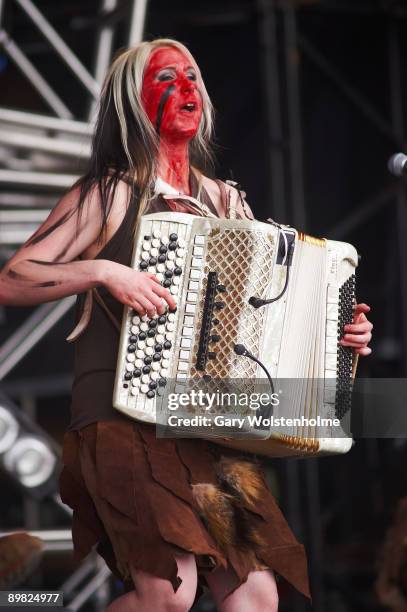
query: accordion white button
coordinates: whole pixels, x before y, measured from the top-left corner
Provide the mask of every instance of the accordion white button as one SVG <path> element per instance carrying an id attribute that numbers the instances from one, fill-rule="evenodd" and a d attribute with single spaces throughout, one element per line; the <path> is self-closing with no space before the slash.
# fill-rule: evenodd
<path id="1" fill-rule="evenodd" d="M 135 361 L 135 357 L 134 353 L 128 353 L 126 356 L 127 361 L 129 362 L 133 362 Z"/>
<path id="2" fill-rule="evenodd" d="M 140 368 L 139 369 L 143 367 L 144 363 L 145 362 L 141 359 L 140 358 L 136 359 L 134 363 L 136 368 Z"/>
<path id="3" fill-rule="evenodd" d="M 157 343 L 158 343 L 162 344 L 165 340 L 165 338 L 163 334 L 159 333 L 156 337 L 156 339 Z"/>
<path id="4" fill-rule="evenodd" d="M 145 394 L 146 393 L 148 392 L 149 388 L 150 387 L 146 384 L 142 384 L 140 387 L 140 391 Z"/>
<path id="5" fill-rule="evenodd" d="M 325 372 L 325 378 L 328 379 L 332 379 L 336 378 L 336 370 L 337 369 L 333 370 L 326 369 Z"/>
<path id="6" fill-rule="evenodd" d="M 146 344 L 144 340 L 139 340 L 137 344 L 138 349 L 140 349 L 144 350 L 146 346 Z"/>
<path id="7" fill-rule="evenodd" d="M 140 329 L 138 325 L 133 325 L 131 328 L 131 333 L 137 335 L 139 333 Z"/>
<path id="8" fill-rule="evenodd" d="M 160 263 L 156 266 L 157 271 L 160 273 L 164 273 L 166 268 L 165 265 L 166 264 Z"/>
<path id="9" fill-rule="evenodd" d="M 137 387 L 132 387 L 131 392 L 131 393 L 133 396 L 137 396 L 139 393 L 139 388 Z"/>
<path id="10" fill-rule="evenodd" d="M 176 318 L 176 317 L 175 313 L 169 313 L 167 317 L 167 320 L 170 322 L 174 322 Z"/>
<path id="11" fill-rule="evenodd" d="M 150 380 L 150 376 L 147 374 L 143 374 L 141 378 L 141 382 L 145 384 L 147 384 Z"/>
<path id="12" fill-rule="evenodd" d="M 201 277 L 201 271 L 196 269 L 192 269 L 190 272 L 190 279 L 195 280 L 199 280 Z"/>
<path id="13" fill-rule="evenodd" d="M 184 325 L 191 326 L 195 325 L 194 324 L 194 318 L 190 316 L 185 316 L 184 319 Z"/>
<path id="14" fill-rule="evenodd" d="M 185 312 L 189 314 L 194 314 L 196 310 L 196 305 L 194 304 L 189 304 L 187 303 L 185 307 Z"/>
<path id="15" fill-rule="evenodd" d="M 179 286 L 174 284 L 170 287 L 170 291 L 172 295 L 177 295 L 179 291 Z"/>
<path id="16" fill-rule="evenodd" d="M 150 337 L 146 339 L 146 343 L 147 347 L 153 347 L 155 343 L 155 339 Z"/>
<path id="17" fill-rule="evenodd" d="M 146 240 L 144 242 L 143 240 L 142 246 L 143 250 L 147 251 L 150 250 L 150 242 Z"/>
<path id="18" fill-rule="evenodd" d="M 156 248 L 157 249 L 159 248 L 160 244 L 161 244 L 159 239 L 158 238 L 154 238 L 152 241 L 152 247 Z"/>
<path id="19" fill-rule="evenodd" d="M 162 367 L 164 368 L 168 368 L 170 364 L 168 359 L 163 359 L 161 362 Z"/>
<path id="20" fill-rule="evenodd" d="M 193 255 L 198 256 L 203 256 L 204 250 L 204 248 L 200 246 L 195 246 L 193 250 Z"/>
<path id="21" fill-rule="evenodd" d="M 169 237 L 165 235 L 161 237 L 161 243 L 165 246 L 169 244 Z"/>
<path id="22" fill-rule="evenodd" d="M 184 372 L 188 370 L 188 363 L 186 362 L 180 361 L 178 364 L 178 371 L 184 371 Z"/>
<path id="23" fill-rule="evenodd" d="M 190 327 L 184 326 L 182 331 L 182 335 L 188 337 L 192 337 L 193 333 L 193 327 Z"/>
<path id="24" fill-rule="evenodd" d="M 201 235 L 196 235 L 194 241 L 196 245 L 204 245 L 205 243 L 205 236 Z"/>
<path id="25" fill-rule="evenodd" d="M 184 264 L 184 259 L 182 258 L 176 258 L 175 261 L 177 267 L 182 267 Z"/>
<path id="26" fill-rule="evenodd" d="M 336 402 L 336 389 L 324 389 L 324 402 L 331 404 L 335 404 Z"/>
<path id="27" fill-rule="evenodd" d="M 174 261 L 168 260 L 167 260 L 165 265 L 168 270 L 173 270 L 175 266 L 175 265 Z"/>
<path id="28" fill-rule="evenodd" d="M 158 380 L 160 376 L 158 372 L 153 370 L 150 374 L 151 380 L 155 381 Z"/>
<path id="29" fill-rule="evenodd" d="M 184 350 L 180 350 L 179 357 L 180 359 L 189 360 L 190 352 L 191 351 Z"/>
<path id="30" fill-rule="evenodd" d="M 172 341 L 174 338 L 174 332 L 166 332 L 165 334 L 165 338 L 168 340 Z"/>
<path id="31" fill-rule="evenodd" d="M 139 316 L 137 315 L 136 315 L 132 317 L 132 323 L 135 325 L 139 324 L 141 320 Z"/>
<path id="32" fill-rule="evenodd" d="M 335 337 L 327 337 L 326 340 L 326 353 L 332 353 L 336 354 L 337 353 L 338 343 L 336 335 Z"/>
<path id="33" fill-rule="evenodd" d="M 157 327 L 157 331 L 160 335 L 165 333 L 165 325 L 158 325 Z"/>
<path id="34" fill-rule="evenodd" d="M 161 231 L 157 229 L 153 231 L 153 237 L 158 239 L 159 238 L 161 237 Z"/>
<path id="35" fill-rule="evenodd" d="M 142 251 L 141 255 L 141 259 L 144 261 L 148 261 L 150 257 L 149 253 L 146 251 Z"/>
<path id="36" fill-rule="evenodd" d="M 143 359 L 144 357 L 144 352 L 141 348 L 136 351 L 136 357 L 140 359 Z"/>
<path id="37" fill-rule="evenodd" d="M 159 282 L 162 282 L 164 279 L 164 274 L 160 272 L 156 274 L 156 277 Z"/>
<path id="38" fill-rule="evenodd" d="M 158 257 L 159 253 L 159 252 L 158 248 L 155 248 L 155 247 L 151 249 L 150 254 L 153 257 Z"/>
<path id="39" fill-rule="evenodd" d="M 174 260 L 176 259 L 176 255 L 174 251 L 169 251 L 167 254 L 167 259 L 170 260 Z"/>
<path id="40" fill-rule="evenodd" d="M 201 258 L 194 257 L 192 258 L 191 267 L 195 268 L 199 268 L 202 267 L 203 263 L 203 259 Z"/>
<path id="41" fill-rule="evenodd" d="M 171 331 L 170 332 L 175 330 L 175 324 L 171 322 L 168 322 L 166 325 L 166 326 L 167 331 Z"/>
<path id="42" fill-rule="evenodd" d="M 184 348 L 191 348 L 192 342 L 190 338 L 182 338 L 181 341 L 180 346 Z"/>
<path id="43" fill-rule="evenodd" d="M 144 332 L 148 331 L 149 327 L 149 326 L 146 322 L 142 322 L 140 325 L 140 330 Z"/>
<path id="44" fill-rule="evenodd" d="M 188 289 L 194 291 L 198 291 L 199 289 L 199 282 L 197 281 L 190 281 L 188 287 Z"/>
<path id="45" fill-rule="evenodd" d="M 328 302 L 327 307 L 327 319 L 337 321 L 338 319 L 338 304 L 333 303 L 329 304 Z"/>
<path id="46" fill-rule="evenodd" d="M 128 362 L 127 364 L 126 362 L 126 369 L 129 373 L 130 372 L 134 371 L 135 367 L 134 363 L 132 363 Z"/>
<path id="47" fill-rule="evenodd" d="M 169 359 L 171 355 L 171 352 L 168 350 L 164 350 L 163 349 L 162 354 L 163 359 Z"/>
<path id="48" fill-rule="evenodd" d="M 326 336 L 329 337 L 334 337 L 336 338 L 338 333 L 337 328 L 337 323 L 334 321 L 330 321 L 328 320 L 326 324 Z"/>
<path id="49" fill-rule="evenodd" d="M 186 242 L 184 238 L 180 237 L 179 237 L 178 241 L 178 245 L 181 247 L 185 247 L 186 246 Z"/>
<path id="50" fill-rule="evenodd" d="M 155 371 L 159 371 L 161 367 L 160 363 L 158 362 L 153 362 L 151 365 L 152 370 Z"/>
<path id="51" fill-rule="evenodd" d="M 144 322 L 145 322 L 149 321 L 150 317 L 146 314 L 142 316 L 141 321 Z"/>
<path id="52" fill-rule="evenodd" d="M 185 256 L 185 249 L 181 248 L 178 248 L 176 252 L 177 256 L 177 257 L 182 258 Z"/>
<path id="53" fill-rule="evenodd" d="M 193 302 L 193 303 L 197 302 L 198 294 L 194 292 L 188 292 L 187 295 L 187 301 L 189 302 Z"/>
<path id="54" fill-rule="evenodd" d="M 135 386 L 136 387 L 140 385 L 140 378 L 138 377 L 132 379 L 132 386 Z"/>
<path id="55" fill-rule="evenodd" d="M 155 266 L 149 266 L 147 271 L 149 272 L 147 273 L 154 274 L 156 270 Z"/>
<path id="56" fill-rule="evenodd" d="M 328 370 L 332 370 L 336 371 L 337 365 L 337 357 L 335 354 L 327 353 L 325 356 L 325 368 Z"/>
<path id="57" fill-rule="evenodd" d="M 327 295 L 327 302 L 330 303 L 338 303 L 339 299 L 339 288 L 331 284 L 329 286 L 328 284 Z"/>
<path id="58" fill-rule="evenodd" d="M 152 356 L 154 354 L 154 350 L 152 346 L 147 346 L 145 350 L 145 354 L 148 356 Z M 149 340 L 151 340 L 150 338 Z"/>
<path id="59" fill-rule="evenodd" d="M 161 376 L 165 378 L 166 377 L 168 376 L 168 369 L 164 368 L 163 367 L 160 371 Z"/>

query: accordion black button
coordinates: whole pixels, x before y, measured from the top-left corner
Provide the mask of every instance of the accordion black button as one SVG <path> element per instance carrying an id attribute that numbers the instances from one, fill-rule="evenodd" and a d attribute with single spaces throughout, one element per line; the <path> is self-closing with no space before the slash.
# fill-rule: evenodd
<path id="1" fill-rule="evenodd" d="M 148 324 L 150 328 L 155 328 L 157 325 L 157 320 L 155 319 L 151 319 L 153 320 L 150 320 Z"/>
<path id="2" fill-rule="evenodd" d="M 149 383 L 149 387 L 152 391 L 153 390 L 157 388 L 157 383 L 154 381 L 153 381 Z"/>
<path id="3" fill-rule="evenodd" d="M 168 248 L 171 252 L 172 251 L 176 250 L 177 246 L 177 243 L 175 242 L 170 242 L 168 246 Z"/>
<path id="4" fill-rule="evenodd" d="M 169 311 L 171 313 L 175 313 L 177 311 L 177 307 L 175 305 L 175 307 L 171 309 L 170 307 Z"/>
<path id="5" fill-rule="evenodd" d="M 152 362 L 152 358 L 150 356 L 146 356 L 144 359 L 144 364 L 146 365 L 150 365 Z"/>
<path id="6" fill-rule="evenodd" d="M 130 380 L 132 377 L 132 373 L 128 372 L 126 372 L 124 376 L 125 381 L 126 380 Z"/>
<path id="7" fill-rule="evenodd" d="M 130 343 L 134 343 L 137 342 L 138 336 L 133 334 L 129 337 Z"/>
<path id="8" fill-rule="evenodd" d="M 162 254 L 158 256 L 158 262 L 160 263 L 164 263 L 166 260 L 166 255 Z"/>
<path id="9" fill-rule="evenodd" d="M 158 351 L 157 353 L 154 353 L 153 357 L 153 361 L 160 361 L 161 359 L 161 355 Z"/>
<path id="10" fill-rule="evenodd" d="M 150 329 L 149 329 L 147 333 L 147 336 L 151 338 L 155 336 L 155 332 L 156 333 L 154 328 Z"/>
<path id="11" fill-rule="evenodd" d="M 153 257 L 152 256 L 149 260 L 149 265 L 151 266 L 155 266 L 157 263 L 157 258 Z"/>
<path id="12" fill-rule="evenodd" d="M 164 345 L 164 349 L 168 350 L 170 349 L 172 345 L 171 341 L 165 341 L 163 347 Z"/>
<path id="13" fill-rule="evenodd" d="M 178 237 L 176 233 L 171 233 L 169 237 L 170 241 L 173 242 L 177 241 Z"/>
<path id="14" fill-rule="evenodd" d="M 226 292 L 226 286 L 222 284 L 218 284 L 216 287 L 217 291 L 220 292 Z"/>
<path id="15" fill-rule="evenodd" d="M 147 269 L 148 267 L 148 263 L 146 261 L 142 261 L 140 264 L 140 269 L 143 270 Z"/>
<path id="16" fill-rule="evenodd" d="M 212 342 L 216 342 L 220 341 L 221 337 L 220 335 L 214 334 L 210 336 L 210 341 Z"/>
<path id="17" fill-rule="evenodd" d="M 165 277 L 169 279 L 171 279 L 173 275 L 173 271 L 171 270 L 166 270 L 165 273 Z"/>
<path id="18" fill-rule="evenodd" d="M 166 288 L 170 287 L 172 283 L 171 284 L 171 280 L 167 278 L 163 282 L 163 286 Z"/>
<path id="19" fill-rule="evenodd" d="M 140 332 L 139 336 L 139 340 L 145 340 L 147 336 L 148 335 L 144 332 Z"/>
<path id="20" fill-rule="evenodd" d="M 142 372 L 141 371 L 140 369 L 135 369 L 133 373 L 133 375 L 135 378 L 139 378 L 140 377 Z"/>
<path id="21" fill-rule="evenodd" d="M 215 319 L 212 320 L 212 325 L 216 325 L 219 324 L 219 320 L 215 318 Z"/>
<path id="22" fill-rule="evenodd" d="M 161 245 L 159 249 L 159 253 L 162 254 L 162 255 L 167 253 L 167 246 L 163 245 Z"/>
<path id="23" fill-rule="evenodd" d="M 142 370 L 143 374 L 149 374 L 151 370 L 151 367 L 149 365 L 145 365 Z"/>
<path id="24" fill-rule="evenodd" d="M 158 322 L 161 326 L 162 325 L 166 323 L 166 316 L 162 315 L 160 317 L 159 315 Z"/>
<path id="25" fill-rule="evenodd" d="M 225 307 L 225 303 L 220 301 L 216 302 L 215 301 L 214 305 L 217 310 L 221 310 L 222 309 Z"/>
<path id="26" fill-rule="evenodd" d="M 174 271 L 174 275 L 178 276 L 182 274 L 182 268 L 178 267 L 175 267 Z"/>
<path id="27" fill-rule="evenodd" d="M 160 378 L 158 382 L 158 383 L 160 387 L 164 387 L 165 386 L 167 381 L 166 380 L 165 378 Z"/>
<path id="28" fill-rule="evenodd" d="M 124 383 L 123 386 L 124 388 L 128 388 L 128 384 L 126 383 Z"/>
<path id="29" fill-rule="evenodd" d="M 208 382 L 212 380 L 212 378 L 209 374 L 205 374 L 203 377 L 203 380 L 206 382 Z"/>
<path id="30" fill-rule="evenodd" d="M 149 235 L 145 235 L 144 238 L 144 240 L 150 240 L 151 237 Z"/>
<path id="31" fill-rule="evenodd" d="M 155 392 L 153 390 L 149 390 L 146 395 L 147 395 L 148 398 L 151 399 L 155 397 Z"/>
<path id="32" fill-rule="evenodd" d="M 129 353 L 135 352 L 136 348 L 136 345 L 134 344 L 129 344 L 128 349 L 127 349 Z"/>
<path id="33" fill-rule="evenodd" d="M 208 356 L 209 359 L 213 360 L 217 358 L 217 354 L 214 352 L 208 352 L 207 356 Z"/>
<path id="34" fill-rule="evenodd" d="M 158 343 L 157 343 L 154 348 L 155 351 L 158 352 L 162 351 L 162 345 Z"/>

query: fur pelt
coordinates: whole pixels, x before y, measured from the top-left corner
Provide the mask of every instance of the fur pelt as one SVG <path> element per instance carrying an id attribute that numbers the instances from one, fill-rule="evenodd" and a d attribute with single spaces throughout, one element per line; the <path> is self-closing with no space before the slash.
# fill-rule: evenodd
<path id="1" fill-rule="evenodd" d="M 247 460 L 223 457 L 214 465 L 219 484 L 201 483 L 192 486 L 193 494 L 201 515 L 205 522 L 210 533 L 220 548 L 225 551 L 230 544 L 242 549 L 252 549 L 258 552 L 264 547 L 265 543 L 253 524 L 253 517 L 248 510 L 256 508 L 256 503 L 260 498 L 262 489 L 264 485 L 257 465 Z"/>

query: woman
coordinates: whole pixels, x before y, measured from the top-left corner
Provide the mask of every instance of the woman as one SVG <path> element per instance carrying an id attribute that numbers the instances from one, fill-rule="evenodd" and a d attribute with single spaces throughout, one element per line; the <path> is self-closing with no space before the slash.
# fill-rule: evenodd
<path id="1" fill-rule="evenodd" d="M 134 271 L 129 267 L 135 226 L 140 214 L 167 209 L 195 214 L 252 218 L 249 207 L 234 187 L 205 177 L 196 169 L 210 158 L 208 145 L 212 128 L 212 107 L 197 64 L 183 44 L 165 38 L 141 44 L 122 53 L 113 62 L 104 83 L 89 170 L 60 201 L 43 225 L 6 265 L 1 276 L 0 302 L 10 304 L 35 304 L 79 293 L 78 320 L 71 424 L 64 440 L 64 467 L 60 481 L 62 498 L 73 508 L 73 536 L 76 554 L 83 558 L 95 544 L 113 572 L 125 581 L 130 591 L 109 605 L 109 612 L 188 610 L 196 598 L 197 576 L 210 587 L 219 612 L 277 611 L 277 593 L 273 569 L 283 576 L 301 592 L 309 595 L 305 553 L 293 536 L 265 482 L 261 467 L 254 458 L 201 440 L 156 440 L 153 427 L 132 421 L 111 407 L 118 343 L 117 327 L 125 304 L 150 317 L 176 306 L 170 293 L 150 273 Z M 342 343 L 367 356 L 371 325 L 366 318 L 369 306 L 357 305 L 353 324 L 348 327 Z M 83 294 L 95 289 L 93 307 Z"/>

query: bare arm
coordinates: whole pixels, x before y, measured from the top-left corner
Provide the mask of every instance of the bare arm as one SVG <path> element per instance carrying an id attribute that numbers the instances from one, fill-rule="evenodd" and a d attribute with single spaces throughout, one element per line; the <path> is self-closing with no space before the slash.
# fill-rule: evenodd
<path id="1" fill-rule="evenodd" d="M 97 242 L 101 220 L 101 214 L 98 191 L 94 189 L 88 195 L 78 222 L 77 202 L 79 197 L 79 189 L 73 189 L 65 195 L 38 230 L 16 253 L 6 264 L 0 274 L 0 304 L 17 305 L 33 305 L 80 293 L 103 284 L 121 303 L 134 307 L 138 312 L 153 314 L 156 308 L 161 313 L 164 309 L 161 297 L 172 307 L 175 303 L 167 290 L 162 287 L 152 275 L 135 271 L 128 267 L 111 261 L 95 259 L 75 260 Z M 115 195 L 115 200 L 111 215 L 124 210 L 127 196 L 127 186 L 120 182 Z"/>

